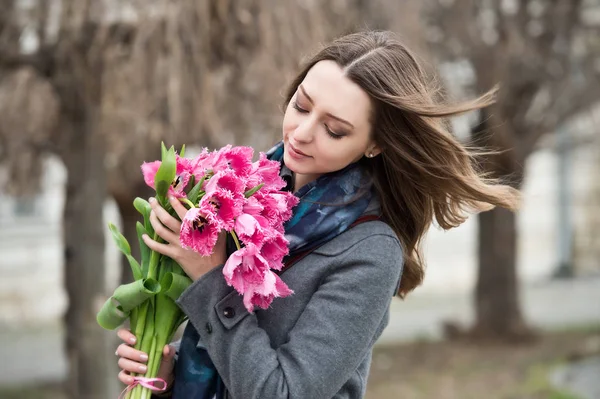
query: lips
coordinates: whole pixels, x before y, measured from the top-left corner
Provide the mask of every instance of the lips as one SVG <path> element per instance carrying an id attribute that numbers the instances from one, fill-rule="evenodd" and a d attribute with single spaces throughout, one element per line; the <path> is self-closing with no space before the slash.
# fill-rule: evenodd
<path id="1" fill-rule="evenodd" d="M 302 156 L 304 156 L 308 157 L 310 156 L 302 152 L 295 147 L 291 144 L 290 143 L 290 148 L 296 153 Z"/>

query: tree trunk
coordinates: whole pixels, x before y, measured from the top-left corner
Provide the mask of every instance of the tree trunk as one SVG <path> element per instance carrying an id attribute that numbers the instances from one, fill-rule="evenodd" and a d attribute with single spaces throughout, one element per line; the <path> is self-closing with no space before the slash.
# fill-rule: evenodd
<path id="1" fill-rule="evenodd" d="M 474 334 L 481 337 L 492 337 L 510 339 L 527 337 L 529 332 L 524 323 L 520 307 L 516 264 L 517 242 L 516 214 L 501 207 L 479 214 L 478 240 L 479 244 L 478 257 L 479 261 L 478 270 L 478 277 L 475 294 L 476 314 L 476 324 L 473 330 Z"/>
<path id="2" fill-rule="evenodd" d="M 107 388 L 106 339 L 106 335 L 96 322 L 95 316 L 102 302 L 104 291 L 104 234 L 102 213 L 105 196 L 104 145 L 102 135 L 94 133 L 94 125 L 93 118 L 87 117 L 73 127 L 69 149 L 63 158 L 68 171 L 66 203 L 64 209 L 65 277 L 65 286 L 70 301 L 65 317 L 66 329 L 65 333 L 67 357 L 69 362 L 67 389 L 70 398 L 106 398 L 110 396 Z"/>
<path id="3" fill-rule="evenodd" d="M 475 293 L 476 322 L 470 334 L 480 338 L 489 338 L 513 341 L 532 338 L 532 332 L 524 322 L 520 306 L 516 258 L 518 237 L 515 212 L 501 208 L 496 208 L 478 215 L 478 276 Z M 518 188 L 522 185 L 524 170 L 524 157 L 514 151 L 519 146 L 513 141 L 517 137 L 506 124 L 502 125 L 498 120 L 506 120 L 484 109 L 481 113 L 481 123 L 473 132 L 473 136 L 479 146 L 500 152 L 487 156 L 483 163 L 484 169 L 492 175 Z M 490 129 L 493 125 L 495 134 L 490 134 Z"/>
<path id="4" fill-rule="evenodd" d="M 69 304 L 65 317 L 65 346 L 69 367 L 66 389 L 70 398 L 101 399 L 117 396 L 116 362 L 108 362 L 114 360 L 115 334 L 102 329 L 96 322 L 96 315 L 106 298 L 105 277 L 103 206 L 106 198 L 105 137 L 102 133 L 101 118 L 104 34 L 98 34 L 98 26 L 86 22 L 80 30 L 63 34 L 53 53 L 54 67 L 51 77 L 53 85 L 61 100 L 60 133 L 56 138 L 56 146 L 68 172 L 66 200 L 64 211 L 65 285 L 69 300 Z"/>

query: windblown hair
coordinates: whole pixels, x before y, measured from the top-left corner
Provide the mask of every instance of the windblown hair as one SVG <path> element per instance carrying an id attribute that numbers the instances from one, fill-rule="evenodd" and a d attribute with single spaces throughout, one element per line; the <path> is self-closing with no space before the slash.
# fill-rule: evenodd
<path id="1" fill-rule="evenodd" d="M 374 158 L 363 157 L 360 161 L 370 173 L 382 206 L 383 220 L 390 225 L 398 236 L 403 247 L 403 272 L 398 295 L 403 297 L 423 282 L 424 266 L 420 243 L 434 219 L 442 229 L 450 229 L 463 223 L 471 212 L 485 211 L 497 206 L 515 210 L 519 204 L 519 191 L 488 177 L 478 169 L 477 155 L 483 154 L 460 143 L 450 132 L 447 118 L 493 104 L 497 88 L 476 99 L 459 105 L 449 105 L 437 100 L 439 91 L 432 83 L 412 52 L 389 32 L 367 31 L 341 37 L 322 49 L 308 61 L 300 73 L 290 85 L 286 94 L 285 105 L 289 103 L 310 69 L 317 63 L 324 60 L 332 60 L 342 68 L 349 79 L 361 87 L 370 97 L 372 106 L 371 133 L 382 153 Z"/>

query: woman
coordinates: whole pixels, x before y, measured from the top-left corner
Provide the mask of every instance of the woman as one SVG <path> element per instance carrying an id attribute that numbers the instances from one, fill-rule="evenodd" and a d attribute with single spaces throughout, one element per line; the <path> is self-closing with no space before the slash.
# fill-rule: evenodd
<path id="1" fill-rule="evenodd" d="M 275 300 L 270 309 L 250 314 L 244 310 L 241 298 L 226 285 L 220 271 L 226 260 L 226 243 L 222 240 L 212 257 L 201 257 L 180 247 L 178 237 L 180 223 L 153 202 L 152 225 L 167 244 L 159 244 L 145 237 L 148 247 L 175 258 L 194 282 L 178 301 L 189 319 L 174 368 L 175 347 L 166 346 L 160 376 L 173 386 L 173 398 L 213 397 L 254 398 L 362 398 L 365 392 L 373 345 L 388 322 L 388 308 L 394 293 L 403 297 L 423 281 L 424 269 L 418 245 L 434 218 L 444 230 L 460 225 L 466 218 L 465 211 L 483 211 L 495 205 L 515 209 L 519 196 L 515 190 L 483 178 L 475 169 L 473 157 L 447 130 L 445 118 L 491 104 L 494 91 L 470 103 L 452 107 L 436 103 L 424 72 L 412 53 L 386 32 L 363 32 L 345 36 L 328 45 L 312 58 L 291 85 L 287 93 L 282 142 L 268 153 L 270 158 L 282 161 L 282 175 L 289 178 L 288 186 L 301 200 L 286 228 L 291 255 L 313 250 L 280 276 L 296 294 Z M 125 329 L 117 334 L 126 342 L 118 347 L 120 380 L 128 385 L 132 380 L 128 373 L 144 371 L 145 355 L 130 347 L 135 337 Z M 176 200 L 171 202 L 181 217 L 186 211 Z"/>

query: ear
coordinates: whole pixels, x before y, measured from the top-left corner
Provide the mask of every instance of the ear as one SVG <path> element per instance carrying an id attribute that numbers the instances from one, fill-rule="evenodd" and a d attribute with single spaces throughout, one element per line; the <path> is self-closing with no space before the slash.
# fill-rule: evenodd
<path id="1" fill-rule="evenodd" d="M 374 144 L 372 145 L 370 145 L 365 152 L 365 156 L 368 158 L 374 158 L 374 157 L 379 155 L 382 152 L 380 148 Z"/>

